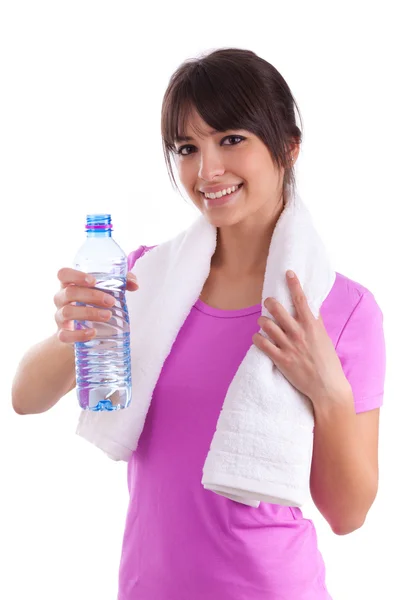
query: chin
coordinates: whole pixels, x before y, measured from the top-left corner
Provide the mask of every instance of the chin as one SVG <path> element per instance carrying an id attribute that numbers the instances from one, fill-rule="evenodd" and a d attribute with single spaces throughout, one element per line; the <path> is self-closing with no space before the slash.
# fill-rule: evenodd
<path id="1" fill-rule="evenodd" d="M 239 208 L 240 204 L 235 202 L 230 205 L 215 207 L 207 207 L 203 198 L 199 199 L 198 197 L 195 198 L 191 198 L 196 207 L 202 214 L 206 218 L 209 223 L 216 227 L 227 226 L 234 225 L 241 221 L 244 217 Z"/>
<path id="2" fill-rule="evenodd" d="M 211 224 L 215 227 L 227 227 L 235 225 L 243 220 L 243 216 L 238 214 L 235 210 L 235 215 L 231 210 L 229 215 L 228 213 L 219 215 L 211 214 L 206 210 L 203 211 L 201 211 L 203 215 L 207 220 Z"/>

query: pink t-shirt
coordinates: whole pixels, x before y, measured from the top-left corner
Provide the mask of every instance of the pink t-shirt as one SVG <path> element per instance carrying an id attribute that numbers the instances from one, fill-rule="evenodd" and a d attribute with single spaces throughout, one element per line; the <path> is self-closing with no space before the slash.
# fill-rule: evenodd
<path id="1" fill-rule="evenodd" d="M 118 600 L 331 600 L 325 584 L 325 565 L 318 548 L 316 532 L 313 522 L 304 518 L 300 509 L 261 502 L 258 508 L 240 504 L 203 488 L 201 483 L 202 471 L 228 387 L 252 343 L 252 336 L 259 328 L 257 321 L 261 313 L 261 305 L 235 310 L 219 310 L 197 300 L 180 330 L 158 380 L 137 449 L 132 455 L 127 470 L 129 499 L 120 566 Z M 356 413 L 382 406 L 385 374 L 385 348 L 382 313 L 371 292 L 361 285 L 337 273 L 336 280 L 320 311 L 324 324 L 340 358 L 343 370 L 352 387 Z M 129 255 L 129 271 L 135 263 L 150 247 L 141 246 Z"/>

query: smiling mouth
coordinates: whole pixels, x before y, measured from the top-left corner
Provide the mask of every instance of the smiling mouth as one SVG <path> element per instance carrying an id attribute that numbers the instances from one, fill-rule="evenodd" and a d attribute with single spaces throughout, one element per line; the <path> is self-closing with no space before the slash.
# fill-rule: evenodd
<path id="1" fill-rule="evenodd" d="M 227 193 L 223 195 L 219 198 L 217 197 L 213 199 L 217 200 L 215 199 L 220 199 L 228 197 L 233 194 L 234 194 L 238 191 L 243 187 L 243 183 L 241 183 L 240 185 L 239 183 L 237 190 L 234 191 L 236 192 Z M 204 192 L 200 192 L 204 198 L 205 198 L 205 193 Z M 210 200 L 210 198 L 206 198 L 208 200 Z"/>
<path id="2" fill-rule="evenodd" d="M 205 206 L 208 208 L 216 208 L 224 206 L 231 206 L 237 199 L 240 195 L 241 190 L 244 184 L 240 184 L 240 185 L 236 191 L 229 193 L 231 194 L 226 194 L 220 197 L 217 197 L 213 199 L 207 198 L 203 195 Z"/>

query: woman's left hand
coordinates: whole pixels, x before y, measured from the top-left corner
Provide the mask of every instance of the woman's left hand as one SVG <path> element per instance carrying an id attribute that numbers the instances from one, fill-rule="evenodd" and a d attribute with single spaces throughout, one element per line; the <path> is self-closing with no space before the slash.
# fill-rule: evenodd
<path id="1" fill-rule="evenodd" d="M 259 333 L 253 334 L 253 343 L 269 357 L 290 383 L 311 400 L 314 406 L 319 401 L 323 402 L 351 392 L 351 387 L 343 372 L 341 364 L 331 340 L 325 328 L 321 315 L 316 319 L 311 311 L 297 276 L 290 278 L 287 273 L 288 286 L 294 303 L 296 313 L 293 318 L 284 307 L 275 298 L 267 298 L 264 303 L 271 315 L 276 319 L 277 323 L 267 317 L 261 316 L 257 322 L 272 341 L 268 339 Z"/>

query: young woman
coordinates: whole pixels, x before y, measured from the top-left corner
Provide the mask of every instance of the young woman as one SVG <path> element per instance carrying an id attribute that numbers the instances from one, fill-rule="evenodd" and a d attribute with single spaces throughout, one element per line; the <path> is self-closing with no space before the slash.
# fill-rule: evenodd
<path id="1" fill-rule="evenodd" d="M 325 584 L 325 570 L 313 523 L 303 517 L 300 508 L 262 502 L 258 508 L 241 504 L 202 488 L 202 469 L 229 384 L 252 343 L 265 352 L 293 385 L 301 391 L 308 389 L 315 416 L 314 440 L 310 487 L 313 500 L 335 534 L 345 535 L 362 526 L 377 493 L 379 408 L 383 400 L 385 353 L 382 313 L 369 289 L 339 273 L 317 319 L 310 313 L 298 278 L 286 279 L 296 310 L 296 319 L 271 298 L 264 300 L 275 320 L 262 318 L 260 302 L 269 247 L 274 228 L 295 185 L 294 168 L 302 137 L 295 118 L 296 103 L 286 82 L 272 65 L 248 50 L 222 49 L 182 64 L 172 76 L 163 101 L 161 126 L 166 162 L 174 186 L 173 161 L 181 183 L 194 205 L 217 229 L 217 246 L 206 283 L 177 337 L 159 377 L 139 443 L 128 464 L 129 501 L 119 575 L 119 600 L 328 600 L 330 596 Z M 73 330 L 73 320 L 100 320 L 98 309 L 74 305 L 77 301 L 102 307 L 107 296 L 89 286 L 80 272 L 65 268 L 58 273 L 62 288 L 55 294 L 57 333 L 25 355 L 13 384 L 13 406 L 21 414 L 46 411 L 75 386 L 73 343 L 82 339 L 84 332 Z M 129 270 L 152 247 L 142 246 L 129 255 Z M 262 327 L 275 344 L 255 334 Z M 131 278 L 128 289 L 136 291 L 139 285 Z"/>

